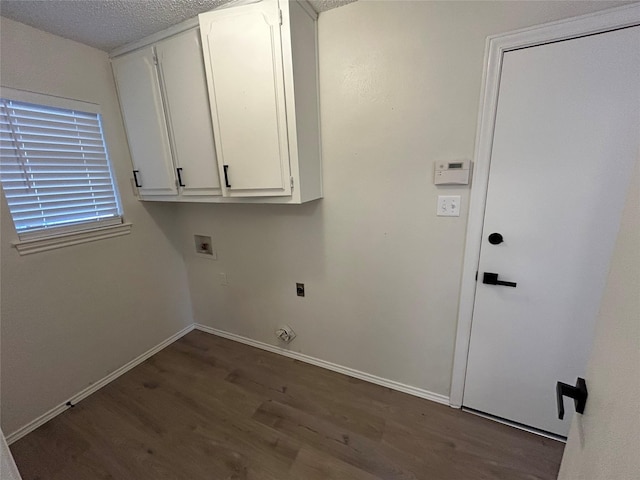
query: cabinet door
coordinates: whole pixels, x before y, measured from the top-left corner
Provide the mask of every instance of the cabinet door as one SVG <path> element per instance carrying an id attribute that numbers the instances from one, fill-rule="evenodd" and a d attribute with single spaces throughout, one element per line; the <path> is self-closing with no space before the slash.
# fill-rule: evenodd
<path id="1" fill-rule="evenodd" d="M 141 195 L 164 195 L 177 194 L 174 170 L 159 81 L 155 64 L 153 48 L 148 47 L 117 58 L 112 62 L 122 111 L 134 168 L 137 172 L 137 178 L 140 185 L 139 191 Z"/>
<path id="2" fill-rule="evenodd" d="M 218 159 L 224 194 L 228 196 L 274 196 L 291 195 L 289 158 L 283 77 L 280 12 L 277 0 L 267 0 L 262 2 L 200 14 L 200 24 Z"/>
<path id="3" fill-rule="evenodd" d="M 175 166 L 181 169 L 179 178 L 182 182 L 181 195 L 221 195 L 220 183 L 216 158 L 201 44 L 199 29 L 193 29 L 170 38 L 157 44 L 156 50 L 163 88 L 169 131 L 172 141 Z"/>

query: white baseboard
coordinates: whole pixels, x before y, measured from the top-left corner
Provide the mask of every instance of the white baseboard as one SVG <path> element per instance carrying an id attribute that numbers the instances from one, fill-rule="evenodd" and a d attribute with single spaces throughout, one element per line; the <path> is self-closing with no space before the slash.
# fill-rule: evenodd
<path id="1" fill-rule="evenodd" d="M 248 345 L 291 358 L 352 377 L 431 401 L 442 404 L 449 405 L 449 397 L 447 396 L 380 377 L 327 361 L 301 353 L 292 351 L 228 332 L 204 325 L 196 323 L 195 329 Z"/>
<path id="2" fill-rule="evenodd" d="M 190 332 L 196 327 L 192 324 L 178 332 L 116 370 L 82 390 L 67 401 L 57 406 L 5 437 L 9 445 L 33 431 L 45 423 L 69 408 L 68 402 L 74 405 L 125 373 L 138 365 L 178 339 Z"/>

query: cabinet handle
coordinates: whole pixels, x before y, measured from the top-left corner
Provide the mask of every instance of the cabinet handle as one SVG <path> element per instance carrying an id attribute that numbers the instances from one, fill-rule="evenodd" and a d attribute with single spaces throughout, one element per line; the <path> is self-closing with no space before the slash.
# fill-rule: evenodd
<path id="1" fill-rule="evenodd" d="M 228 175 L 228 165 L 224 165 L 223 167 L 224 171 L 225 183 L 226 188 L 231 188 L 231 185 L 229 184 Z"/>
<path id="2" fill-rule="evenodd" d="M 134 182 L 136 187 L 138 188 L 142 187 L 142 184 L 139 183 L 137 175 L 139 172 L 139 170 L 133 170 Z"/>
<path id="3" fill-rule="evenodd" d="M 176 169 L 177 171 L 178 183 L 180 187 L 185 187 L 182 180 L 182 168 L 178 168 Z"/>

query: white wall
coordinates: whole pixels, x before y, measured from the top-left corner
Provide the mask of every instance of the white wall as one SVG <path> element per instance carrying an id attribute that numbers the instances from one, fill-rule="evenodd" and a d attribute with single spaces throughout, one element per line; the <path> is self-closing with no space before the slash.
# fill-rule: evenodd
<path id="1" fill-rule="evenodd" d="M 640 160 L 634 172 L 633 180 L 626 204 L 597 325 L 595 338 L 586 377 L 587 387 L 589 395 L 584 415 L 575 415 L 565 451 L 559 476 L 559 480 L 625 480 L 638 477 L 640 470 L 640 377 L 638 370 L 640 365 L 640 252 Z"/>
<path id="2" fill-rule="evenodd" d="M 165 232 L 176 232 L 173 207 L 169 205 L 145 205 L 134 199 L 129 183 L 131 164 L 108 58 L 104 52 L 42 32 L 10 20 L 1 19 L 1 83 L 5 86 L 98 103 L 102 106 L 105 136 L 119 186 L 126 220 L 134 224 L 130 235 L 22 257 L 9 244 L 17 238 L 4 198 L 1 205 L 1 226 L 2 390 L 2 429 L 9 434 L 180 330 L 192 321 L 184 264 L 180 254 Z"/>
<path id="3" fill-rule="evenodd" d="M 444 159 L 472 158 L 486 36 L 618 5 L 612 2 L 394 2 L 361 1 L 321 14 L 319 22 L 320 75 L 325 199 L 303 206 L 247 205 L 180 205 L 181 228 L 195 321 L 275 345 L 273 330 L 280 322 L 288 322 L 299 334 L 290 349 L 446 396 L 449 391 L 469 190 L 465 187 L 436 188 L 432 181 L 433 162 Z M 461 194 L 463 209 L 460 218 L 435 217 L 437 194 Z M 216 262 L 194 256 L 192 234 L 211 234 L 219 256 Z M 306 283 L 307 297 L 295 297 L 295 282 Z M 220 286 L 219 272 L 228 273 L 230 286 Z"/>

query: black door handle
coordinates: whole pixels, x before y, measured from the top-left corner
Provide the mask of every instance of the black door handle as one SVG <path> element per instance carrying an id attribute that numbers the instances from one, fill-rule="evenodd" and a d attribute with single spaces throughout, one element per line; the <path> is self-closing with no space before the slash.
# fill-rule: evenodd
<path id="1" fill-rule="evenodd" d="M 228 175 L 228 165 L 223 165 L 224 174 L 225 180 L 225 184 L 226 188 L 230 188 L 232 186 L 229 184 Z"/>
<path id="2" fill-rule="evenodd" d="M 574 399 L 575 407 L 576 412 L 582 414 L 584 411 L 588 394 L 585 379 L 578 377 L 577 379 L 576 386 L 572 386 L 561 382 L 557 382 L 556 389 L 557 399 L 558 417 L 561 421 L 564 417 L 565 409 L 564 411 L 563 395 Z"/>
<path id="3" fill-rule="evenodd" d="M 139 172 L 139 170 L 133 170 L 133 173 L 135 186 L 139 188 L 143 186 L 139 183 L 137 175 Z"/>
<path id="4" fill-rule="evenodd" d="M 484 272 L 483 277 L 483 283 L 485 284 L 506 286 L 515 288 L 517 284 L 516 282 L 511 282 L 498 280 L 498 274 L 496 273 Z"/>
<path id="5" fill-rule="evenodd" d="M 181 187 L 185 187 L 182 180 L 182 168 L 176 168 L 178 180 L 178 185 Z"/>

